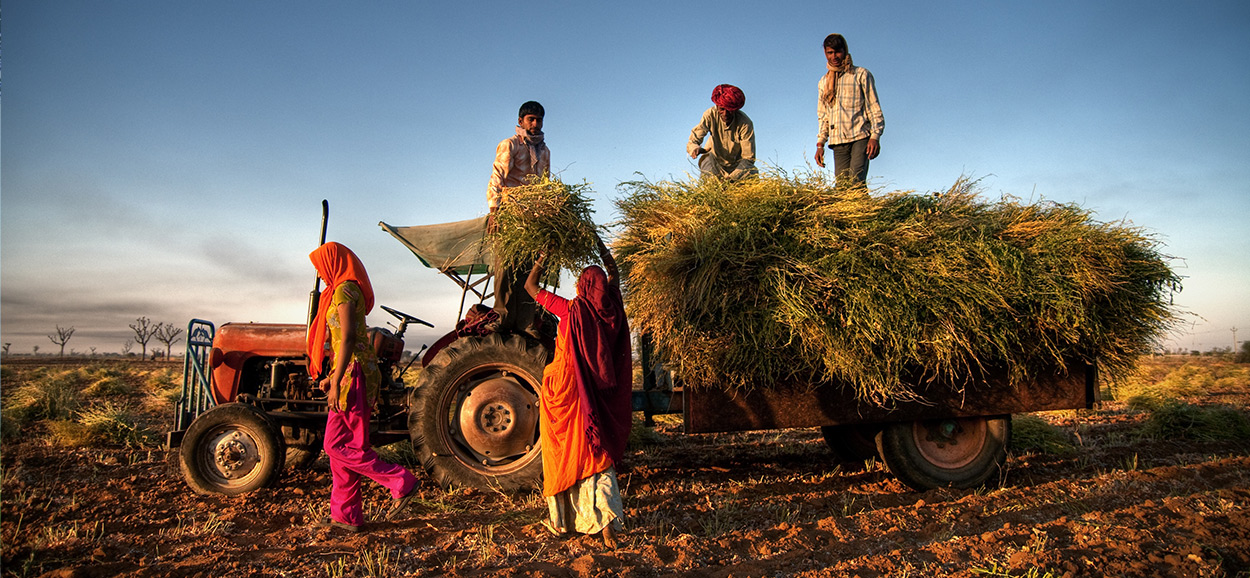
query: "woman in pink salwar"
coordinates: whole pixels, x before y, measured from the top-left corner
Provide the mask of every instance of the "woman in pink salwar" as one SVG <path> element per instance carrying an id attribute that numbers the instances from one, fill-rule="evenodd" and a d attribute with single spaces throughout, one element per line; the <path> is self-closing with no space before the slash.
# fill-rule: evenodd
<path id="1" fill-rule="evenodd" d="M 376 355 L 367 337 L 366 315 L 374 305 L 373 290 L 363 265 L 351 250 L 337 242 L 327 242 L 311 253 L 310 259 L 326 287 L 319 300 L 317 314 L 308 332 L 309 375 L 321 376 L 325 363 L 326 343 L 333 354 L 326 376 L 319 385 L 327 392 L 328 414 L 324 444 L 332 475 L 330 517 L 317 524 L 359 533 L 364 523 L 360 484 L 363 475 L 388 488 L 394 500 L 386 518 L 392 518 L 406 507 L 415 493 L 417 479 L 403 467 L 382 461 L 372 448 L 369 439 L 370 412 L 378 394 L 381 381 Z"/>

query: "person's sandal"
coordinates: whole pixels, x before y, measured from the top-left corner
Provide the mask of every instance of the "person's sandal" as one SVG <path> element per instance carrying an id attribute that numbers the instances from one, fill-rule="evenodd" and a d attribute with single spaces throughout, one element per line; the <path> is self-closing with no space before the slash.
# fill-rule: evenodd
<path id="1" fill-rule="evenodd" d="M 353 525 L 335 520 L 329 517 L 325 517 L 314 523 L 314 527 L 321 528 L 337 528 L 352 533 L 360 533 L 362 530 L 362 526 Z"/>
<path id="2" fill-rule="evenodd" d="M 416 485 L 414 484 L 413 488 L 404 496 L 394 501 L 393 506 L 386 512 L 385 517 L 388 520 L 392 520 L 395 518 L 410 505 L 411 501 L 416 497 L 417 491 Z"/>

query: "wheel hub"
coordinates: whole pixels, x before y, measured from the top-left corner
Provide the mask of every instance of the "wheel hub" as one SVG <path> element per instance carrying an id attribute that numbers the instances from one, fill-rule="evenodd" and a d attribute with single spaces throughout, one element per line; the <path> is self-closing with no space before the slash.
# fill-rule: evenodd
<path id="1" fill-rule="evenodd" d="M 496 377 L 476 384 L 464 394 L 458 417 L 459 432 L 465 441 L 486 463 L 524 453 L 533 447 L 532 435 L 537 421 L 537 399 L 511 377 Z"/>
<path id="2" fill-rule="evenodd" d="M 260 461 L 259 451 L 254 440 L 236 430 L 223 433 L 216 441 L 214 445 L 213 460 L 217 471 L 222 477 L 230 479 L 247 475 L 257 466 Z"/>
<path id="3" fill-rule="evenodd" d="M 984 419 L 949 419 L 915 424 L 913 432 L 917 448 L 927 461 L 938 467 L 952 469 L 963 467 L 975 460 L 986 440 L 987 433 Z"/>

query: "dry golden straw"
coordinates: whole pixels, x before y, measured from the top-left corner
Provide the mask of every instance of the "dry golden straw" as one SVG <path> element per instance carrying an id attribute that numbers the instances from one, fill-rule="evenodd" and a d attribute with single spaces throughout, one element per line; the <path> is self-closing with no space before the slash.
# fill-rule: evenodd
<path id="1" fill-rule="evenodd" d="M 634 330 L 649 332 L 689 386 L 743 389 L 790 384 L 851 387 L 859 399 L 880 405 L 918 397 L 919 386 L 958 389 L 991 373 L 1005 373 L 1013 384 L 1081 362 L 1095 362 L 1111 378 L 1125 374 L 1175 321 L 1170 298 L 1181 286 L 1151 235 L 1126 223 L 1100 223 L 1078 205 L 1044 202 L 1025 204 L 1009 197 L 993 203 L 981 198 L 975 182 L 960 178 L 947 192 L 925 194 L 902 192 L 870 195 L 866 189 L 833 186 L 822 174 L 789 175 L 774 171 L 736 184 L 714 179 L 623 183 L 625 197 L 618 202 L 625 230 L 614 245 L 625 276 L 627 305 Z"/>
<path id="2" fill-rule="evenodd" d="M 496 226 L 489 236 L 497 255 L 501 255 L 507 265 L 529 265 L 542 253 L 546 254 L 545 264 L 549 272 L 556 273 L 563 268 L 578 271 L 585 265 L 597 262 L 598 255 L 596 235 L 599 230 L 592 218 L 591 202 L 588 196 L 591 187 L 586 183 L 570 185 L 544 175 L 526 185 L 508 189 L 506 201 L 500 205 L 495 214 Z"/>

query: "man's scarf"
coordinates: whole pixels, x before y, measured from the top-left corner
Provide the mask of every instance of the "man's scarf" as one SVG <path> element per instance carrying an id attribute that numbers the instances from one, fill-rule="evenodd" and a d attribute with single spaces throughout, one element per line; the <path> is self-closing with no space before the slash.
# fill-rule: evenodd
<path id="1" fill-rule="evenodd" d="M 727 84 L 722 84 L 715 87 L 712 93 L 711 100 L 717 107 L 725 109 L 731 112 L 737 111 L 743 107 L 745 103 L 745 98 L 744 94 L 738 87 Z"/>
<path id="2" fill-rule="evenodd" d="M 310 375 L 319 376 L 323 367 L 329 310 L 335 291 L 343 282 L 354 281 L 360 288 L 364 297 L 364 314 L 370 312 L 374 304 L 374 295 L 368 275 L 359 259 L 349 248 L 336 242 L 327 242 L 308 255 L 318 274 L 326 283 L 326 288 L 320 295 L 317 314 L 307 332 L 307 351 L 310 362 Z M 339 320 L 344 324 L 354 322 L 351 320 Z M 367 336 L 358 336 L 359 340 Z"/>
<path id="3" fill-rule="evenodd" d="M 588 414 L 587 438 L 591 447 L 608 455 L 615 463 L 619 463 L 626 447 L 632 422 L 632 362 L 629 330 L 620 290 L 609 284 L 605 273 L 598 265 L 585 268 L 577 282 L 577 297 L 569 302 L 570 343 L 572 347 L 574 370 L 583 407 Z"/>
<path id="4" fill-rule="evenodd" d="M 851 54 L 847 53 L 842 66 L 835 69 L 832 65 L 827 62 L 827 72 L 822 79 L 820 84 L 819 95 L 819 100 L 827 106 L 831 106 L 836 102 L 837 96 L 837 84 L 841 75 L 850 70 L 853 66 Z"/>
<path id="5" fill-rule="evenodd" d="M 522 127 L 516 126 L 516 134 L 520 141 L 528 146 L 530 159 L 530 174 L 537 174 L 537 168 L 539 157 L 539 153 L 545 146 L 544 133 L 540 131 L 535 134 L 531 134 Z"/>

